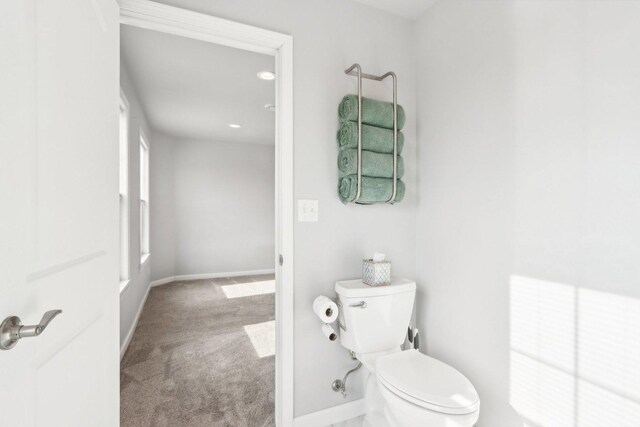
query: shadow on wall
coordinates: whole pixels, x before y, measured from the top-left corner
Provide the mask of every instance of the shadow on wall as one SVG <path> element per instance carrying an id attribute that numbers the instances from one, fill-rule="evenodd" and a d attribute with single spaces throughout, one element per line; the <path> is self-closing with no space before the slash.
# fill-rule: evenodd
<path id="1" fill-rule="evenodd" d="M 524 419 L 526 427 L 631 427 L 640 425 L 640 336 L 640 300 L 633 298 L 520 276 L 512 276 L 510 283 L 510 403 Z"/>

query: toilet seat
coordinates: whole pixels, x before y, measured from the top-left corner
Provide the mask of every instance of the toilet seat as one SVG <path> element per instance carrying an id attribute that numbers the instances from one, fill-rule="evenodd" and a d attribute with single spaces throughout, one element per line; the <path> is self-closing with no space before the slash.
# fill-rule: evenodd
<path id="1" fill-rule="evenodd" d="M 478 394 L 470 381 L 454 368 L 438 360 L 420 353 L 416 350 L 409 350 L 380 357 L 377 363 L 376 375 L 379 383 L 398 397 L 424 408 L 437 412 L 447 414 L 468 414 L 478 410 L 479 404 Z"/>

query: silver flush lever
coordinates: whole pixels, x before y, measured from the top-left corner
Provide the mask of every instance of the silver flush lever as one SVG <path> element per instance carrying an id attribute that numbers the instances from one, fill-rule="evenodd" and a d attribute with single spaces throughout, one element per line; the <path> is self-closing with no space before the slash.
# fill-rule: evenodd
<path id="1" fill-rule="evenodd" d="M 363 309 L 367 307 L 367 303 L 364 301 L 362 301 L 356 304 L 352 304 L 348 306 L 350 307 L 361 308 Z"/>
<path id="2" fill-rule="evenodd" d="M 62 313 L 62 310 L 50 310 L 44 314 L 38 325 L 23 325 L 21 319 L 17 316 L 11 316 L 6 318 L 0 325 L 0 350 L 9 350 L 13 348 L 21 338 L 32 337 L 40 335 L 46 328 L 51 321 L 58 315 Z"/>

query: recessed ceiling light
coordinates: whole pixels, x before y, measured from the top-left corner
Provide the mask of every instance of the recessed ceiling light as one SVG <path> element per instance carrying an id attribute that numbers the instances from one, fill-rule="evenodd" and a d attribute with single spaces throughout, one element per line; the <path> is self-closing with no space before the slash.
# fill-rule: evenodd
<path id="1" fill-rule="evenodd" d="M 242 127 L 242 126 L 238 124 L 237 124 L 232 123 L 228 124 L 228 127 L 235 129 L 238 129 Z"/>
<path id="2" fill-rule="evenodd" d="M 275 75 L 273 72 L 269 71 L 261 71 L 257 73 L 258 78 L 269 81 L 275 79 Z"/>
<path id="3" fill-rule="evenodd" d="M 266 104 L 264 107 L 265 109 L 269 111 L 274 112 L 276 109 L 275 105 L 271 104 Z"/>

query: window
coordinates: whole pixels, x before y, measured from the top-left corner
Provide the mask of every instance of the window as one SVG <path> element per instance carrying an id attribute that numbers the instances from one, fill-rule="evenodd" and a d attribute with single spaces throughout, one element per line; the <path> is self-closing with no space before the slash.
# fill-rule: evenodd
<path id="1" fill-rule="evenodd" d="M 141 130 L 140 131 L 140 248 L 141 264 L 149 253 L 149 145 Z"/>
<path id="2" fill-rule="evenodd" d="M 120 238 L 120 277 L 121 285 L 125 283 L 129 278 L 129 200 L 128 195 L 129 173 L 128 169 L 129 163 L 129 143 L 129 114 L 128 101 L 121 91 L 119 114 L 119 210 Z"/>

